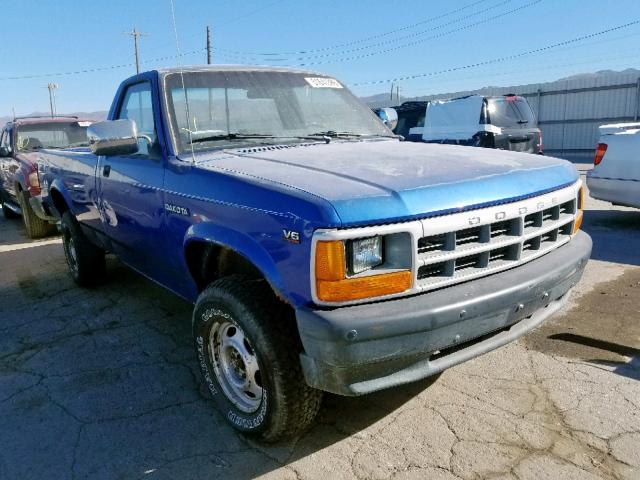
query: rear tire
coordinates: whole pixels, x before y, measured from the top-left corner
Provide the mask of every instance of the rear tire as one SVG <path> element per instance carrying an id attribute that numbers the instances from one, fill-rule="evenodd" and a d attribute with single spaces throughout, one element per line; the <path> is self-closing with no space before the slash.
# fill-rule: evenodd
<path id="1" fill-rule="evenodd" d="M 18 194 L 18 200 L 22 213 L 23 222 L 28 236 L 32 239 L 41 238 L 51 234 L 55 231 L 55 226 L 37 216 L 30 205 L 28 192 L 24 191 L 20 191 Z"/>
<path id="2" fill-rule="evenodd" d="M 21 216 L 17 214 L 3 203 L 2 206 L 2 210 L 3 214 L 6 219 L 16 219 L 20 217 Z"/>
<path id="3" fill-rule="evenodd" d="M 84 234 L 81 229 L 79 224 L 68 210 L 62 216 L 61 226 L 63 245 L 66 259 L 70 274 L 75 283 L 81 286 L 93 286 L 103 281 L 105 276 L 106 269 L 105 252 L 91 243 Z"/>
<path id="4" fill-rule="evenodd" d="M 234 275 L 215 281 L 200 294 L 194 310 L 193 331 L 197 356 L 204 379 L 218 409 L 235 429 L 268 442 L 272 442 L 302 433 L 313 421 L 321 405 L 322 392 L 306 385 L 298 356 L 302 348 L 290 309 L 277 299 L 265 280 L 252 280 L 242 275 Z"/>

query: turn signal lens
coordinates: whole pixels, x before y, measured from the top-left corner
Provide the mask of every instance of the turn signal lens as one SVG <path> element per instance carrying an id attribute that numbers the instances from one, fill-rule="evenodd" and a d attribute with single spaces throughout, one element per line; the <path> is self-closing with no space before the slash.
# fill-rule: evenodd
<path id="1" fill-rule="evenodd" d="M 575 219 L 573 232 L 574 234 L 578 232 L 581 227 L 581 226 L 583 219 L 583 211 L 579 210 L 576 215 Z"/>
<path id="2" fill-rule="evenodd" d="M 344 279 L 336 281 L 329 281 L 317 280 L 316 291 L 318 298 L 323 301 L 330 302 L 340 302 L 349 301 L 400 293 L 410 289 L 412 285 L 412 276 L 410 271 L 400 271 L 391 273 L 354 278 Z"/>
<path id="3" fill-rule="evenodd" d="M 583 219 L 583 213 L 585 192 L 585 188 L 581 187 L 578 193 L 577 199 L 577 209 L 574 223 L 573 234 L 577 233 L 581 227 Z"/>
<path id="4" fill-rule="evenodd" d="M 345 244 L 341 241 L 320 241 L 316 242 L 315 265 L 316 293 L 319 300 L 326 302 L 343 302 L 383 296 L 403 292 L 412 288 L 412 273 L 407 270 L 356 277 L 347 278 L 345 251 Z"/>
<path id="5" fill-rule="evenodd" d="M 316 280 L 326 280 L 330 281 L 341 280 L 346 277 L 345 249 L 343 241 L 319 241 L 316 245 L 316 259 L 315 268 Z"/>

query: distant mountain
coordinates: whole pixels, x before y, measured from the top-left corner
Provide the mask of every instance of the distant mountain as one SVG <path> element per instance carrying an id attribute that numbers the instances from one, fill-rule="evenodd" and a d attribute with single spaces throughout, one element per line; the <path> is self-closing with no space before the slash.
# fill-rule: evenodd
<path id="1" fill-rule="evenodd" d="M 418 97 L 400 97 L 399 102 L 395 97 L 391 101 L 389 93 L 383 93 L 359 98 L 372 108 L 377 108 L 387 106 L 394 106 L 406 101 L 425 100 L 431 99 L 435 97 L 441 98 L 442 97 L 450 98 L 450 96 L 444 92 L 434 92 L 430 95 L 422 95 Z M 551 81 L 545 83 L 551 83 L 560 81 L 581 80 L 591 80 L 600 78 L 622 76 L 631 76 L 640 77 L 640 69 L 629 68 L 621 71 L 603 70 L 591 73 L 582 73 Z M 497 86 L 484 86 L 477 89 L 460 92 L 451 92 L 452 95 L 460 96 L 471 94 L 482 94 L 486 91 L 493 89 L 502 88 Z"/>
<path id="2" fill-rule="evenodd" d="M 588 79 L 592 79 L 605 76 L 628 75 L 632 74 L 635 75 L 640 76 L 640 70 L 632 68 L 629 68 L 621 71 L 607 70 L 602 70 L 592 73 L 586 73 L 578 74 L 558 79 L 557 81 L 577 80 Z"/>
<path id="3" fill-rule="evenodd" d="M 392 100 L 389 93 L 385 93 L 383 94 L 378 94 L 370 96 L 364 97 L 360 97 L 362 101 L 363 101 L 372 108 L 383 107 L 391 105 L 397 105 L 409 99 L 402 96 L 401 95 L 399 101 L 395 94 Z"/>
<path id="4" fill-rule="evenodd" d="M 95 111 L 93 112 L 77 112 L 61 114 L 59 115 L 67 115 L 76 116 L 81 119 L 100 121 L 106 119 L 108 112 L 106 111 Z M 4 126 L 5 123 L 13 119 L 13 116 L 2 116 L 0 119 L 0 127 Z M 46 112 L 33 112 L 27 116 L 39 116 L 46 117 L 50 116 L 50 113 Z M 24 115 L 16 115 L 20 117 Z"/>

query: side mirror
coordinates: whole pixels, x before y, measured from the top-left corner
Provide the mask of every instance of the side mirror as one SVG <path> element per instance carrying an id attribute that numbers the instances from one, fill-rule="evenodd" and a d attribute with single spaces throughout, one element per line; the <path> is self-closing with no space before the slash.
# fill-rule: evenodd
<path id="1" fill-rule="evenodd" d="M 1 146 L 0 149 L 0 157 L 7 157 L 11 156 L 11 149 L 7 146 Z"/>
<path id="2" fill-rule="evenodd" d="M 94 154 L 106 156 L 131 155 L 138 152 L 138 135 L 136 123 L 128 119 L 122 119 L 120 120 L 106 121 L 94 123 L 88 127 L 87 134 L 91 150 Z"/>
<path id="3" fill-rule="evenodd" d="M 389 129 L 394 130 L 398 123 L 398 116 L 397 112 L 394 108 L 388 107 L 380 108 L 377 113 L 379 117 L 385 124 Z"/>

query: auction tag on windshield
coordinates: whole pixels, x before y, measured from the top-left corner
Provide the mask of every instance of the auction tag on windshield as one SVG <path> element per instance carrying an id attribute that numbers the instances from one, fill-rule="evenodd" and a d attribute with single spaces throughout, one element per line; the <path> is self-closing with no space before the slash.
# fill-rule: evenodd
<path id="1" fill-rule="evenodd" d="M 332 78 L 320 77 L 305 77 L 306 82 L 313 88 L 329 88 L 342 89 L 343 87 L 338 81 Z"/>

